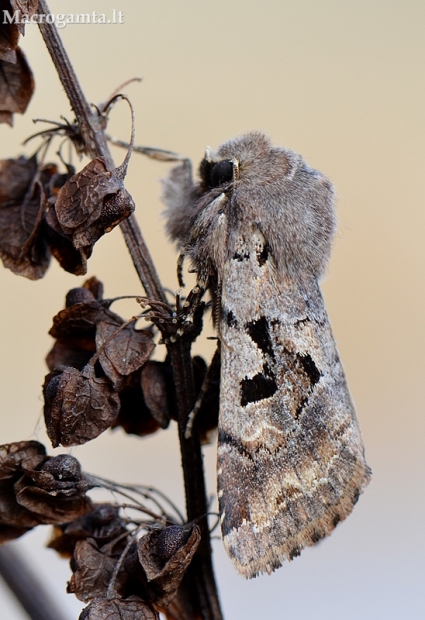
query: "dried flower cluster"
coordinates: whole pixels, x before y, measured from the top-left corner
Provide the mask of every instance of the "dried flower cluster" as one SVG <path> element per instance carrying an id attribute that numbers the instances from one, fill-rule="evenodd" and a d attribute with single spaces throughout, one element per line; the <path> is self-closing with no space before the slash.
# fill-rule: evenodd
<path id="1" fill-rule="evenodd" d="M 0 162 L 0 256 L 5 266 L 17 274 L 35 280 L 43 277 L 49 265 L 51 256 L 55 257 L 63 269 L 77 275 L 85 274 L 87 270 L 87 260 L 91 255 L 95 242 L 133 212 L 134 203 L 115 171 L 107 171 L 105 162 L 99 158 L 93 160 L 77 174 L 70 164 L 66 173 L 60 173 L 56 164 L 40 165 L 34 155 L 30 158 L 7 159 Z"/>
<path id="2" fill-rule="evenodd" d="M 81 618 L 104 617 L 95 615 L 111 610 L 129 619 L 144 617 L 158 618 L 157 610 L 162 610 L 168 618 L 173 618 L 173 611 L 167 612 L 167 607 L 177 595 L 182 580 L 200 541 L 200 533 L 197 525 L 176 525 L 164 514 L 149 522 L 131 518 L 122 518 L 120 506 L 109 504 L 93 504 L 86 492 L 101 484 L 100 480 L 84 473 L 77 459 L 69 455 L 47 456 L 44 446 L 36 441 L 24 441 L 0 446 L 0 542 L 4 543 L 21 535 L 39 524 L 54 524 L 54 533 L 48 546 L 64 557 L 71 558 L 72 575 L 67 590 L 84 602 L 94 601 L 82 612 Z M 173 606 L 184 605 L 184 590 L 177 599 Z M 143 528 L 148 531 L 138 540 L 136 534 Z M 140 512 L 149 512 L 140 505 Z"/>
<path id="3" fill-rule="evenodd" d="M 201 331 L 204 306 L 198 294 L 182 303 L 168 304 L 161 285 L 150 287 L 148 276 L 140 278 L 150 297 L 142 300 L 143 315 L 150 323 L 147 329 L 136 329 L 137 316 L 127 321 L 111 310 L 114 299 L 103 299 L 103 284 L 94 277 L 68 292 L 64 309 L 54 316 L 50 334 L 55 341 L 46 359 L 49 372 L 43 384 L 45 424 L 52 447 L 81 445 L 113 427 L 143 437 L 168 426 L 171 420 L 178 420 L 189 518 L 195 520 L 187 524 L 173 504 L 157 491 L 140 487 L 125 487 L 85 473 L 77 459 L 70 455 L 47 456 L 45 447 L 37 441 L 21 441 L 0 446 L 0 545 L 14 539 L 39 525 L 53 525 L 54 531 L 48 546 L 71 560 L 72 575 L 66 589 L 88 605 L 81 614 L 80 620 L 156 620 L 162 611 L 168 620 L 199 620 L 205 617 L 221 618 L 212 569 L 200 441 L 208 442 L 210 431 L 218 426 L 218 372 L 207 377 L 207 365 L 201 357 L 190 357 L 190 344 Z M 53 256 L 64 270 L 76 275 L 84 275 L 96 241 L 131 216 L 136 206 L 123 184 L 134 143 L 134 115 L 131 103 L 132 127 L 130 147 L 123 163 L 115 169 L 103 142 L 92 129 L 106 127 L 108 110 L 120 94 L 95 109 L 91 116 L 76 79 L 52 30 L 40 28 L 59 75 L 66 64 L 67 80 L 62 80 L 77 118 L 71 125 L 67 120 L 37 134 L 44 142 L 34 155 L 0 160 L 0 257 L 6 269 L 32 280 L 43 278 Z M 13 124 L 13 114 L 25 112 L 35 87 L 32 73 L 17 43 L 24 30 L 23 22 L 0 24 L 0 122 Z M 59 148 L 59 163 L 46 163 L 46 153 L 53 139 L 58 136 L 71 141 L 78 156 L 87 155 L 90 161 L 79 171 L 63 159 Z M 133 221 L 125 234 L 130 253 L 140 276 L 140 262 L 151 260 Z M 17 11 L 29 17 L 39 12 L 47 13 L 47 3 L 36 0 L 5 0 L 0 8 L 11 15 Z M 196 441 L 182 438 L 183 421 L 190 411 L 181 411 L 186 397 L 186 410 L 199 394 Z M 126 503 L 94 503 L 88 492 L 100 486 L 124 497 Z M 150 360 L 158 333 L 167 345 L 167 355 L 162 361 Z M 170 343 L 175 343 L 184 330 L 188 347 L 180 365 Z M 140 496 L 153 504 L 153 510 L 140 502 Z M 134 257 L 145 250 L 142 260 Z M 149 276 L 155 281 L 153 265 Z M 75 86 L 70 94 L 67 84 Z"/>

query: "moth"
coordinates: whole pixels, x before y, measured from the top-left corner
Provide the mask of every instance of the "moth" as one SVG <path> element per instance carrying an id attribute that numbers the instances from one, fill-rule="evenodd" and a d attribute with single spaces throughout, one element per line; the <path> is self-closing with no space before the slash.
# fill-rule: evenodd
<path id="1" fill-rule="evenodd" d="M 263 133 L 252 132 L 224 143 L 214 154 L 208 150 L 199 168 L 200 182 L 193 183 L 188 161 L 176 167 L 165 182 L 164 195 L 168 233 L 178 244 L 183 257 L 188 258 L 197 274 L 199 289 L 211 291 L 215 321 L 221 347 L 220 406 L 218 434 L 218 492 L 221 528 L 225 547 L 238 572 L 247 578 L 272 571 L 330 533 L 350 512 L 372 475 L 365 458 L 361 434 L 319 286 L 330 252 L 335 229 L 333 186 L 323 174 L 309 167 L 301 156 L 284 148 L 275 148 Z"/>

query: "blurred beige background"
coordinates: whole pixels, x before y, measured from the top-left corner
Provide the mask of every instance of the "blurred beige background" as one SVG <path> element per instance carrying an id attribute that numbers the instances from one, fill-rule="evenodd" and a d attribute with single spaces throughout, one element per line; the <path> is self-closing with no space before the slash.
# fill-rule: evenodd
<path id="1" fill-rule="evenodd" d="M 246 583 L 235 573 L 218 539 L 213 546 L 223 608 L 227 619 L 281 618 L 331 620 L 420 619 L 425 617 L 424 467 L 425 463 L 424 351 L 425 97 L 425 3 L 420 0 L 305 0 L 291 1 L 215 0 L 76 1 L 50 0 L 52 13 L 123 10 L 123 25 L 71 25 L 60 31 L 90 102 L 101 102 L 125 79 L 142 74 L 144 83 L 126 88 L 137 113 L 137 143 L 175 150 L 199 161 L 207 144 L 215 147 L 224 140 L 252 128 L 264 130 L 276 144 L 294 149 L 336 184 L 339 227 L 332 260 L 322 289 L 361 423 L 373 480 L 351 515 L 330 538 L 272 574 Z M 1 268 L 0 443 L 33 438 L 46 441 L 41 414 L 40 386 L 45 372 L 43 359 L 52 342 L 47 333 L 53 316 L 62 306 L 66 292 L 80 281 L 53 265 L 42 282 L 29 282 Z M 72 450 L 86 470 L 121 481 L 155 484 L 184 507 L 175 426 L 145 440 L 108 432 L 92 443 Z M 34 129 L 31 118 L 73 118 L 36 26 L 29 26 L 22 45 L 36 76 L 36 94 L 25 117 L 16 117 L 15 128 L 0 126 L 0 157 L 12 157 L 32 150 L 19 145 Z M 175 251 L 164 238 L 158 179 L 166 174 L 167 166 L 133 155 L 127 185 L 137 204 L 137 215 L 165 285 L 176 289 Z M 104 281 L 107 296 L 142 292 L 118 229 L 98 242 L 88 270 Z M 70 620 L 77 618 L 82 605 L 64 591 L 69 565 L 43 546 L 49 528 L 40 528 L 17 543 L 49 587 Z M 129 113 L 123 103 L 113 109 L 110 132 L 126 140 L 129 135 Z M 0 593 L 0 617 L 9 620 L 25 618 L 3 587 Z M 204 450 L 210 494 L 215 491 L 215 445 Z M 131 303 L 116 308 L 129 316 L 136 311 Z M 210 354 L 211 344 L 203 342 L 197 348 Z M 125 152 L 114 150 L 118 164 Z"/>

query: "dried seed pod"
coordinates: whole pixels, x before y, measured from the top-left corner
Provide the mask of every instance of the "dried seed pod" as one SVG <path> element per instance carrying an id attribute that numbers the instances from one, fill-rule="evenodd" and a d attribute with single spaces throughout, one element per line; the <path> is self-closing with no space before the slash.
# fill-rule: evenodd
<path id="1" fill-rule="evenodd" d="M 96 377 L 93 366 L 86 365 L 81 372 L 74 368 L 67 368 L 47 376 L 44 388 L 45 403 L 44 412 L 47 432 L 54 448 L 60 444 L 67 446 L 83 444 L 95 438 L 108 428 L 118 414 L 119 406 L 119 397 L 105 377 Z"/>
<path id="2" fill-rule="evenodd" d="M 123 220 L 127 218 L 133 213 L 135 206 L 133 199 L 124 187 L 124 182 L 134 143 L 134 115 L 132 106 L 124 95 L 119 96 L 127 100 L 131 108 L 132 120 L 132 130 L 130 146 L 124 161 L 119 167 L 111 170 L 106 160 L 101 157 L 97 157 L 86 165 L 81 171 L 71 177 L 58 192 L 55 204 L 47 218 L 49 225 L 58 233 L 62 234 L 72 241 L 73 246 L 88 257 L 96 241 L 104 234 L 110 231 Z"/>
<path id="3" fill-rule="evenodd" d="M 176 594 L 185 572 L 189 565 L 199 545 L 201 537 L 198 525 L 186 526 L 173 525 L 151 530 L 138 541 L 138 550 L 139 560 L 146 574 L 150 589 L 155 593 L 154 602 L 159 605 L 167 605 Z"/>

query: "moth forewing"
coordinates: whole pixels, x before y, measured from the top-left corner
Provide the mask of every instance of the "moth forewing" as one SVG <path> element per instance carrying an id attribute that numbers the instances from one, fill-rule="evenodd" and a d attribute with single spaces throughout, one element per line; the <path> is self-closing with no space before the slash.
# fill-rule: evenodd
<path id="1" fill-rule="evenodd" d="M 322 174 L 308 167 L 301 157 L 288 150 L 273 147 L 263 134 L 254 132 L 227 142 L 200 165 L 201 181 L 185 192 L 186 202 L 167 200 L 168 230 L 205 280 L 205 274 L 218 311 L 217 329 L 221 344 L 220 408 L 218 438 L 218 494 L 224 545 L 238 571 L 247 578 L 270 572 L 325 536 L 350 513 L 359 495 L 370 479 L 370 471 L 365 461 L 362 439 L 318 284 L 329 255 L 335 226 L 332 185 Z"/>
<path id="2" fill-rule="evenodd" d="M 222 284 L 221 359 L 220 412 L 218 446 L 218 493 L 224 544 L 238 571 L 248 579 L 262 572 L 270 573 L 286 559 L 290 560 L 306 546 L 311 545 L 330 533 L 337 523 L 348 515 L 369 478 L 361 437 L 342 368 L 317 283 L 313 280 L 303 283 L 278 279 L 272 256 L 261 259 L 265 242 L 261 245 L 258 231 L 246 232 L 241 259 L 230 259 Z M 249 282 L 249 288 L 243 293 L 241 282 Z"/>

